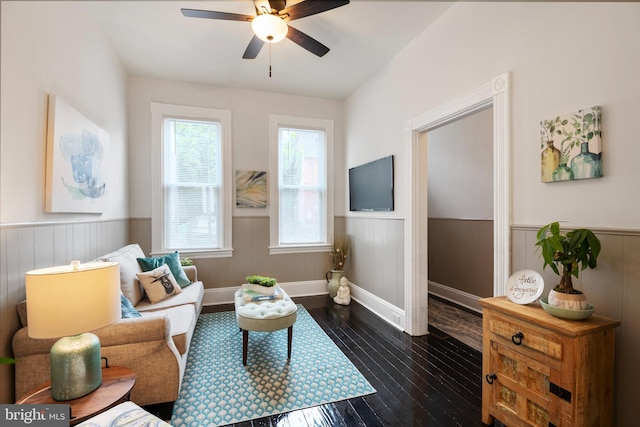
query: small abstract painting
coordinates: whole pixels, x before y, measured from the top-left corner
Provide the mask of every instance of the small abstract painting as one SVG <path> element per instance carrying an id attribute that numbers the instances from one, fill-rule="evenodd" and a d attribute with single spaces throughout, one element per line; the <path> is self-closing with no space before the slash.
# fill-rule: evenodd
<path id="1" fill-rule="evenodd" d="M 236 206 L 240 208 L 265 208 L 267 205 L 266 171 L 236 171 Z"/>
<path id="2" fill-rule="evenodd" d="M 595 106 L 590 108 L 579 110 L 575 113 L 559 116 L 549 120 L 540 121 L 541 167 L 541 182 L 554 182 L 603 177 L 602 169 L 601 118 L 600 107 Z"/>
<path id="3" fill-rule="evenodd" d="M 102 213 L 106 204 L 107 181 L 104 161 L 109 139 L 108 133 L 92 122 L 56 95 L 49 94 L 47 132 L 46 177 L 45 199 L 47 212 L 88 213 Z"/>

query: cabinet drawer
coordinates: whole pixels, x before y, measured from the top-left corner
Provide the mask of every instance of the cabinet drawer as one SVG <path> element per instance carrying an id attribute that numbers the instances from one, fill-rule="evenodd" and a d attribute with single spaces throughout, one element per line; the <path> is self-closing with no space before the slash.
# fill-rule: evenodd
<path id="1" fill-rule="evenodd" d="M 492 315 L 489 320 L 489 328 L 490 332 L 521 348 L 527 348 L 541 353 L 551 358 L 559 361 L 562 360 L 562 341 L 559 335 L 549 331 L 538 328 L 529 323 L 509 320 L 497 315 Z"/>

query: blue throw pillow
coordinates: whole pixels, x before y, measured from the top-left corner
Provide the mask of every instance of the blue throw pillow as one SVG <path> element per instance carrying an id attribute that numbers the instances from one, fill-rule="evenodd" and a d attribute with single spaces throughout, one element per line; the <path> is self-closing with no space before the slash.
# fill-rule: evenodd
<path id="1" fill-rule="evenodd" d="M 158 257 L 146 258 L 137 258 L 138 261 L 143 271 L 151 271 L 165 264 L 167 264 L 172 274 L 181 288 L 188 286 L 191 282 L 184 271 L 181 264 L 178 252 L 174 252 L 174 253 Z"/>
<path id="2" fill-rule="evenodd" d="M 121 291 L 121 306 L 122 318 L 133 318 L 142 317 L 141 315 Z"/>

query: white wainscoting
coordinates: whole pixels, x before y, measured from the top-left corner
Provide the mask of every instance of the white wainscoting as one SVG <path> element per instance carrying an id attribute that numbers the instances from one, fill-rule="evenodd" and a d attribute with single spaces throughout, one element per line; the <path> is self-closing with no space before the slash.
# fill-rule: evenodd
<path id="1" fill-rule="evenodd" d="M 15 305 L 26 298 L 25 285 L 25 272 L 35 269 L 67 264 L 74 260 L 85 262 L 128 244 L 129 219 L 103 221 L 61 221 L 42 223 L 0 224 L 0 355 L 7 356 L 11 355 L 11 343 L 12 337 L 19 327 L 19 323 Z M 8 365 L 0 365 L 0 402 L 13 402 L 13 369 Z"/>

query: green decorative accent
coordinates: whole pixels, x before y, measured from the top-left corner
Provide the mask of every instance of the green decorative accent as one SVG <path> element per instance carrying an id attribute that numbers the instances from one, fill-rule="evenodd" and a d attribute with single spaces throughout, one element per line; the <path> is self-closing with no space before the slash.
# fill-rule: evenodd
<path id="1" fill-rule="evenodd" d="M 180 260 L 179 254 L 176 250 L 174 253 L 162 256 L 149 258 L 137 258 L 138 262 L 143 270 L 145 272 L 154 270 L 156 268 L 160 267 L 164 264 L 167 264 L 170 270 L 180 287 L 183 288 L 187 286 L 191 283 L 183 269 Z"/>
<path id="2" fill-rule="evenodd" d="M 100 346 L 100 342 L 97 336 L 91 333 L 84 333 L 79 335 L 61 338 L 53 345 L 50 351 L 51 383 L 51 394 L 53 399 L 59 401 L 72 400 L 87 395 L 99 387 L 102 382 L 102 372 Z"/>
<path id="3" fill-rule="evenodd" d="M 552 179 L 554 182 L 561 181 L 573 180 L 574 178 L 573 171 L 565 163 L 561 163 L 553 172 Z"/>
<path id="4" fill-rule="evenodd" d="M 601 160 L 600 156 L 590 152 L 587 141 L 581 144 L 581 153 L 574 157 L 571 162 L 571 168 L 574 178 L 577 179 L 593 178 L 602 176 L 601 169 Z"/>
<path id="5" fill-rule="evenodd" d="M 566 309 L 549 305 L 547 298 L 541 298 L 540 303 L 543 309 L 550 314 L 556 317 L 565 319 L 578 320 L 583 320 L 588 318 L 594 313 L 595 309 L 594 305 L 588 304 L 587 309 L 583 310 L 570 309 Z"/>
<path id="6" fill-rule="evenodd" d="M 328 290 L 330 298 L 333 299 L 337 295 L 338 289 L 340 286 L 340 280 L 343 276 L 344 272 L 341 270 L 332 270 L 327 274 L 331 276 L 328 281 Z"/>
<path id="7" fill-rule="evenodd" d="M 249 362 L 248 366 L 242 366 L 242 333 L 238 328 L 235 311 L 204 314 L 200 315 L 192 340 L 183 381 L 170 424 L 174 426 L 217 426 L 240 423 L 250 420 L 375 393 L 375 389 L 333 342 L 302 306 L 298 304 L 296 321 L 293 327 L 292 358 L 287 361 L 287 330 L 250 333 Z"/>
<path id="8" fill-rule="evenodd" d="M 548 264 L 556 274 L 561 276 L 561 282 L 553 289 L 558 292 L 571 293 L 581 293 L 573 289 L 572 282 L 572 275 L 579 278 L 579 272 L 589 268 L 594 270 L 597 266 L 597 258 L 601 249 L 601 242 L 590 229 L 576 229 L 565 234 L 561 233 L 559 223 L 554 222 L 544 226 L 537 232 L 537 246 L 541 248 L 541 255 L 544 261 L 543 270 Z M 561 275 L 559 268 L 561 265 L 563 270 Z"/>
<path id="9" fill-rule="evenodd" d="M 251 275 L 246 277 L 247 283 L 251 284 L 255 284 L 266 287 L 271 287 L 275 286 L 277 282 L 276 279 L 269 277 L 257 275 Z"/>
<path id="10" fill-rule="evenodd" d="M 7 357 L 0 357 L 0 364 L 14 364 L 16 361 L 16 359 Z"/>

